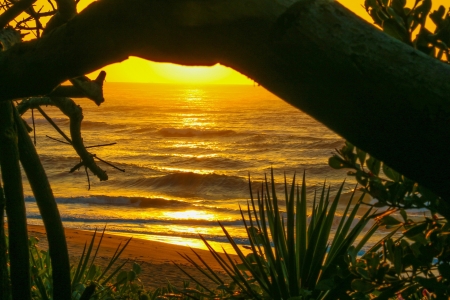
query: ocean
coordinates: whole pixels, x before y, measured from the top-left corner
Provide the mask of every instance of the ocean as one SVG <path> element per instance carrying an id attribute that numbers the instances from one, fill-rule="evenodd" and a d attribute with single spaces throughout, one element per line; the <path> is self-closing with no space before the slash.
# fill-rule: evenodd
<path id="1" fill-rule="evenodd" d="M 65 226 L 85 230 L 101 229 L 105 226 L 110 233 L 203 248 L 199 235 L 219 245 L 226 245 L 226 239 L 218 224 L 220 220 L 239 244 L 245 245 L 247 241 L 238 206 L 245 205 L 250 198 L 248 184 L 249 177 L 256 192 L 272 167 L 281 199 L 282 199 L 284 176 L 290 181 L 295 172 L 299 180 L 306 171 L 309 198 L 325 184 L 329 185 L 333 194 L 345 179 L 344 193 L 349 194 L 356 184 L 352 178 L 347 178 L 345 170 L 333 170 L 327 165 L 328 158 L 345 143 L 343 139 L 309 116 L 284 102 L 260 86 L 228 85 L 177 85 L 126 83 L 104 83 L 105 102 L 98 107 L 88 99 L 75 99 L 83 109 L 82 135 L 86 146 L 114 143 L 113 145 L 88 149 L 100 158 L 119 169 L 98 161 L 99 166 L 108 172 L 109 181 L 100 181 L 90 174 L 90 190 L 84 169 L 69 174 L 70 169 L 80 161 L 72 147 L 58 142 L 51 138 L 62 139 L 39 113 L 35 110 L 36 147 L 48 176 Z M 25 184 L 27 216 L 29 224 L 43 224 L 30 188 Z M 68 119 L 53 107 L 42 108 L 68 134 Z M 31 111 L 23 116 L 32 125 Z M 342 203 L 337 214 L 337 221 L 346 203 Z"/>

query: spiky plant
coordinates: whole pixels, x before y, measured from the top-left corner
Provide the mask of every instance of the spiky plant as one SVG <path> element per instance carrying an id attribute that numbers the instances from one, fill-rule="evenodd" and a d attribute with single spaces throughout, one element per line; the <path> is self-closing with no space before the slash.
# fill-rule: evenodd
<path id="1" fill-rule="evenodd" d="M 220 290 L 227 295 L 222 298 L 285 299 L 345 299 L 350 288 L 352 276 L 348 270 L 345 258 L 348 252 L 358 253 L 379 226 L 375 224 L 366 231 L 359 242 L 354 243 L 372 217 L 371 208 L 365 212 L 358 221 L 356 215 L 364 196 L 363 194 L 352 208 L 353 194 L 346 207 L 333 236 L 333 222 L 344 184 L 341 185 L 333 200 L 330 196 L 330 189 L 324 185 L 319 194 L 315 192 L 311 214 L 306 207 L 308 202 L 304 174 L 301 187 L 297 186 L 294 176 L 290 190 L 285 179 L 285 213 L 281 212 L 275 189 L 274 175 L 272 170 L 270 184 L 266 179 L 261 193 L 256 194 L 258 199 L 254 199 L 250 184 L 250 200 L 245 211 L 241 208 L 242 219 L 248 235 L 250 254 L 245 255 L 221 223 L 220 226 L 242 262 L 236 262 L 224 249 L 225 257 L 214 250 L 205 239 L 203 239 L 210 252 L 230 278 L 232 283 L 227 285 L 216 276 L 211 268 L 197 255 L 202 263 L 198 264 L 186 254 L 182 256 L 199 269 L 211 280 L 220 286 Z M 210 291 L 211 297 L 217 297 L 217 293 Z M 191 279 L 201 284 L 200 280 L 191 276 Z"/>

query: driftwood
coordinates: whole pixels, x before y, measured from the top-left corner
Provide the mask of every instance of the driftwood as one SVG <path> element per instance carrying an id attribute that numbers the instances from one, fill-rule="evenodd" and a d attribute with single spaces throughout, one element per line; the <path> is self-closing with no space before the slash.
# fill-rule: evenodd
<path id="1" fill-rule="evenodd" d="M 386 35 L 353 14 L 337 2 L 325 0 L 280 1 L 268 0 L 172 0 L 166 1 L 144 0 L 103 0 L 94 3 L 67 23 L 57 28 L 39 40 L 22 43 L 0 54 L 0 78 L 1 86 L 0 101 L 29 96 L 47 95 L 61 82 L 90 72 L 133 55 L 155 61 L 176 63 L 186 65 L 211 65 L 218 63 L 231 67 L 248 76 L 289 103 L 309 114 L 354 144 L 411 178 L 416 180 L 446 199 L 450 199 L 450 191 L 446 186 L 450 164 L 450 145 L 447 141 L 450 137 L 450 67 L 419 52 Z"/>

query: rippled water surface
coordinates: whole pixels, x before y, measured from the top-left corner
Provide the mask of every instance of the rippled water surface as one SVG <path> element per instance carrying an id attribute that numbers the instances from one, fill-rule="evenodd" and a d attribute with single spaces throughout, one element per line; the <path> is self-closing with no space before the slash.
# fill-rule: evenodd
<path id="1" fill-rule="evenodd" d="M 109 174 L 109 180 L 102 182 L 90 175 L 91 190 L 87 189 L 88 185 L 84 168 L 69 175 L 69 170 L 80 161 L 73 149 L 46 136 L 61 139 L 53 128 L 39 115 L 35 113 L 37 148 L 48 174 L 66 226 L 88 230 L 106 225 L 110 232 L 197 246 L 199 233 L 212 241 L 225 241 L 217 222 L 219 219 L 241 243 L 245 243 L 245 236 L 240 219 L 239 204 L 244 205 L 249 198 L 248 179 L 249 173 L 255 192 L 273 167 L 279 192 L 283 193 L 283 173 L 290 179 L 296 171 L 299 175 L 306 171 L 310 197 L 326 181 L 335 192 L 345 177 L 345 171 L 336 171 L 328 167 L 327 161 L 335 149 L 342 146 L 344 140 L 296 108 L 292 107 L 260 87 L 248 86 L 184 86 L 145 84 L 105 83 L 105 102 L 99 107 L 86 99 L 76 100 L 83 107 L 84 119 L 82 124 L 84 143 L 89 146 L 116 142 L 116 145 L 89 149 L 98 156 L 126 172 L 122 172 L 101 162 L 98 163 Z M 41 220 L 31 192 L 26 190 L 29 222 L 39 224 Z M 48 106 L 45 110 L 67 133 L 69 122 L 65 116 Z M 343 191 L 348 193 L 353 186 L 351 179 Z M 26 113 L 25 117 L 31 125 L 31 113 Z"/>

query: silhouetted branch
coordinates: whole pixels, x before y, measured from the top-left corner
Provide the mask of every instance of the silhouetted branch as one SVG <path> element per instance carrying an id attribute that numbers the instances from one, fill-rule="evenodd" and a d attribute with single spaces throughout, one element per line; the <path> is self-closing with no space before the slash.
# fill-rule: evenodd
<path id="1" fill-rule="evenodd" d="M 125 170 L 123 169 L 121 169 L 110 163 L 102 159 L 101 159 L 94 154 L 93 157 L 106 164 L 120 171 L 125 172 Z"/>
<path id="2" fill-rule="evenodd" d="M 106 71 L 101 71 L 98 76 L 95 80 L 91 80 L 85 76 L 78 77 L 70 80 L 73 86 L 59 86 L 48 95 L 50 97 L 57 97 L 80 98 L 87 98 L 94 101 L 98 105 L 104 102 L 103 93 L 103 83 L 105 79 L 106 75 Z"/>
<path id="3" fill-rule="evenodd" d="M 21 173 L 19 163 L 19 155 L 16 122 L 14 122 L 13 111 L 13 103 L 9 101 L 0 103 L 0 160 L 2 177 L 4 185 L 4 192 L 6 200 L 6 209 L 8 224 L 9 250 L 11 286 L 12 298 L 16 299 L 31 300 L 30 264 L 29 260 L 27 223 Z"/>
<path id="4" fill-rule="evenodd" d="M 33 4 L 36 0 L 21 0 L 17 2 L 16 2 L 8 9 L 2 14 L 0 16 L 0 28 L 4 27 L 18 16 Z"/>
<path id="5" fill-rule="evenodd" d="M 113 143 L 103 144 L 88 146 L 84 147 L 87 148 L 92 148 L 101 147 L 115 145 L 118 143 L 114 142 Z"/>
<path id="6" fill-rule="evenodd" d="M 73 0 L 55 0 L 57 7 L 58 12 L 49 20 L 44 31 L 44 35 L 50 32 L 56 28 L 64 24 L 72 18 L 77 14 L 76 7 L 76 2 Z"/>
<path id="7" fill-rule="evenodd" d="M 71 140 L 59 127 L 42 109 L 40 106 L 37 106 L 36 108 L 41 114 L 54 128 L 68 143 L 72 144 L 72 142 Z"/>
<path id="8" fill-rule="evenodd" d="M 51 137 L 47 135 L 46 136 L 46 137 L 56 141 L 62 143 L 69 145 L 71 145 L 71 143 L 64 141 Z"/>
<path id="9" fill-rule="evenodd" d="M 107 173 L 97 166 L 91 154 L 85 149 L 81 135 L 81 122 L 83 118 L 82 109 L 72 100 L 68 98 L 52 97 L 53 98 L 45 97 L 40 98 L 31 98 L 23 100 L 18 106 L 18 110 L 21 115 L 28 109 L 33 108 L 37 108 L 44 117 L 64 138 L 67 142 L 71 144 L 81 159 L 84 165 L 88 167 L 101 181 L 108 179 Z M 57 106 L 70 120 L 70 127 L 71 139 L 66 135 L 48 115 L 44 112 L 40 106 L 41 104 Z"/>
<path id="10" fill-rule="evenodd" d="M 44 225 L 47 235 L 52 268 L 53 284 L 53 299 L 71 299 L 70 264 L 64 230 L 58 208 L 47 177 L 38 155 L 24 126 L 19 125 L 24 124 L 17 112 L 15 118 L 18 125 L 18 133 L 20 160 L 23 168 L 26 174 L 37 203 Z"/>
<path id="11" fill-rule="evenodd" d="M 36 131 L 35 122 L 34 113 L 34 109 L 31 109 L 32 118 L 32 122 L 33 128 L 32 127 L 33 133 L 33 142 L 36 147 Z"/>
<path id="12" fill-rule="evenodd" d="M 81 124 L 83 117 L 82 110 L 80 106 L 76 105 L 74 101 L 68 98 L 63 98 L 55 97 L 51 99 L 55 104 L 65 115 L 69 117 L 70 121 L 70 129 L 72 140 L 72 145 L 84 163 L 84 165 L 90 169 L 101 181 L 108 179 L 107 173 L 97 166 L 91 154 L 85 149 L 81 135 Z"/>
<path id="13" fill-rule="evenodd" d="M 5 201 L 3 189 L 0 180 L 0 289 L 4 298 L 6 299 L 10 299 L 11 291 L 8 268 L 7 251 L 8 251 L 6 243 L 5 228 L 4 219 L 5 205 L 6 199 Z"/>
<path id="14" fill-rule="evenodd" d="M 69 173 L 72 173 L 78 170 L 83 166 L 84 166 L 84 162 L 82 161 L 81 161 L 78 163 L 73 167 L 69 170 Z"/>

